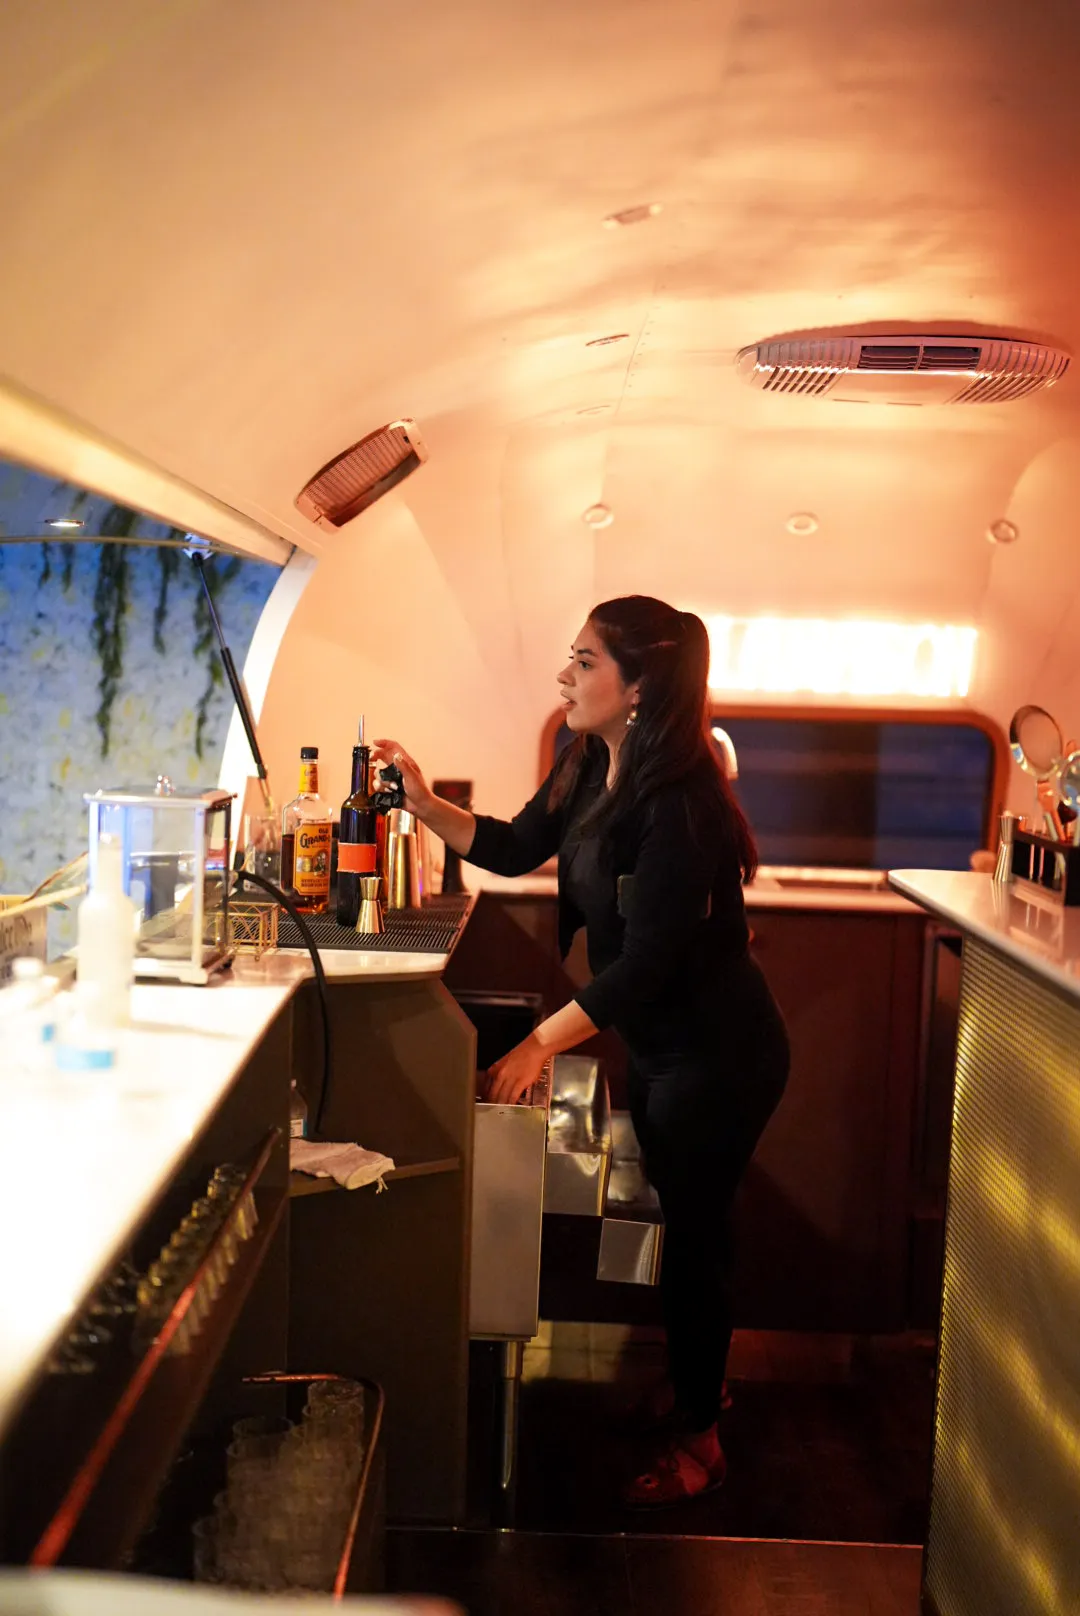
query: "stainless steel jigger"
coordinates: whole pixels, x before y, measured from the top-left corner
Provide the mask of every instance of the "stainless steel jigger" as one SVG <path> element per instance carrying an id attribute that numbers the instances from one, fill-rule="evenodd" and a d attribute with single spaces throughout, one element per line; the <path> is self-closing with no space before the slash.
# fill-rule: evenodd
<path id="1" fill-rule="evenodd" d="M 1018 816 L 1012 813 L 1004 812 L 999 817 L 999 838 L 996 865 L 993 878 L 994 882 L 999 885 L 1011 884 L 1013 880 L 1013 855 L 1014 835 Z"/>
<path id="2" fill-rule="evenodd" d="M 355 930 L 359 933 L 369 935 L 377 935 L 385 932 L 385 925 L 380 897 L 381 878 L 376 875 L 360 876 L 361 901 Z"/>

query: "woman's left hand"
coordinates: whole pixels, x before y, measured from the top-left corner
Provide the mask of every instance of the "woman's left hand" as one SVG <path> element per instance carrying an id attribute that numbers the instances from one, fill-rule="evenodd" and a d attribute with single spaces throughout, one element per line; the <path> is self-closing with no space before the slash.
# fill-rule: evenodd
<path id="1" fill-rule="evenodd" d="M 515 1104 L 525 1092 L 540 1080 L 548 1055 L 533 1035 L 531 1035 L 488 1069 L 486 1096 L 487 1102 L 495 1104 Z"/>

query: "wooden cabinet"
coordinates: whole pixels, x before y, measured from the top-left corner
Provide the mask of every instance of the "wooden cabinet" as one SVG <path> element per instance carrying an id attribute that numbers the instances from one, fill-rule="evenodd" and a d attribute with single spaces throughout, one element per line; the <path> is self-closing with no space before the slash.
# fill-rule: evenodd
<path id="1" fill-rule="evenodd" d="M 788 1021 L 793 1065 L 787 1091 L 759 1146 L 741 1194 L 738 1290 L 741 1324 L 759 1327 L 881 1332 L 905 1327 L 907 1304 L 912 1149 L 917 1099 L 924 916 L 888 913 L 849 913 L 789 909 L 752 912 L 753 950 Z"/>

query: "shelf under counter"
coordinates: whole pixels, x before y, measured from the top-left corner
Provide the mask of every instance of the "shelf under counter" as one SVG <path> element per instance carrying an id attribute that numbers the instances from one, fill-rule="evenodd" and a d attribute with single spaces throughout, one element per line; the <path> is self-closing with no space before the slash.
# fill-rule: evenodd
<path id="1" fill-rule="evenodd" d="M 395 1157 L 395 1168 L 381 1176 L 386 1183 L 441 1175 L 461 1171 L 462 1161 L 458 1155 L 432 1159 L 398 1162 Z M 333 1177 L 319 1177 L 293 1170 L 289 1178 L 289 1199 L 325 1193 L 345 1189 Z M 373 1185 L 366 1185 L 351 1193 L 360 1193 L 364 1189 L 370 1189 Z"/>

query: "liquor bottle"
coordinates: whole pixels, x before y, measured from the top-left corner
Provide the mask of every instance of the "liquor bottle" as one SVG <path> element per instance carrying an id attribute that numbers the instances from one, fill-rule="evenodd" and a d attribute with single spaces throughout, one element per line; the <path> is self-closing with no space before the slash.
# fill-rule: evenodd
<path id="1" fill-rule="evenodd" d="M 303 747 L 301 751 L 301 770 L 298 796 L 284 807 L 282 816 L 281 880 L 283 888 L 294 895 L 297 909 L 306 914 L 324 913 L 328 905 L 332 832 L 332 819 L 329 807 L 320 797 L 318 791 L 318 747 Z"/>
<path id="2" fill-rule="evenodd" d="M 290 1137 L 304 1139 L 308 1138 L 308 1108 L 306 1102 L 297 1087 L 295 1079 L 291 1082 L 290 1103 Z"/>
<path id="3" fill-rule="evenodd" d="M 361 902 L 361 876 L 378 874 L 378 815 L 370 778 L 370 752 L 364 741 L 364 719 L 360 718 L 358 743 L 353 747 L 351 789 L 341 808 L 339 829 L 337 906 L 336 915 L 339 926 L 356 929 Z"/>

